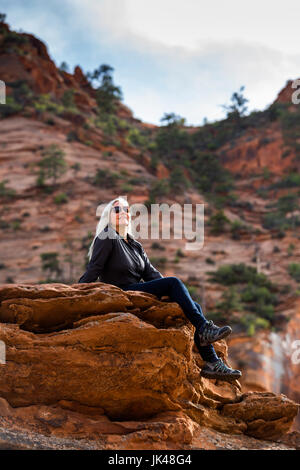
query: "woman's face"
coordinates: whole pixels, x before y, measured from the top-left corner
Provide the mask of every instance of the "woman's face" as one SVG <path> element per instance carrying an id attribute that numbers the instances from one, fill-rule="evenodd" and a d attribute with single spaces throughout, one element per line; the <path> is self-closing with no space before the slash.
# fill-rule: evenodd
<path id="1" fill-rule="evenodd" d="M 129 211 L 129 205 L 124 203 L 120 201 L 115 201 L 112 208 L 110 215 L 110 221 L 113 226 L 116 227 L 123 225 L 124 226 L 128 226 L 129 222 L 130 216 L 129 212 L 126 212 L 127 207 Z M 114 207 L 119 207 L 119 212 L 115 211 Z"/>

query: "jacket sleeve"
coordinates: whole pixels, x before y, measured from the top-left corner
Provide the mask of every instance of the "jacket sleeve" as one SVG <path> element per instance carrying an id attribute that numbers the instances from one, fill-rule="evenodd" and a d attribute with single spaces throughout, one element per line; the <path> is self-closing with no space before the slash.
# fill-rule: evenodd
<path id="1" fill-rule="evenodd" d="M 103 239 L 96 237 L 93 248 L 92 256 L 87 266 L 86 272 L 82 275 L 78 282 L 79 283 L 85 283 L 96 282 L 99 276 L 101 277 L 102 271 L 103 273 L 104 266 L 112 250 L 113 243 L 112 239 L 108 237 Z"/>
<path id="2" fill-rule="evenodd" d="M 145 262 L 145 267 L 143 272 L 142 277 L 145 282 L 152 280 L 159 279 L 164 277 L 151 263 L 144 249 L 141 244 L 142 255 Z"/>

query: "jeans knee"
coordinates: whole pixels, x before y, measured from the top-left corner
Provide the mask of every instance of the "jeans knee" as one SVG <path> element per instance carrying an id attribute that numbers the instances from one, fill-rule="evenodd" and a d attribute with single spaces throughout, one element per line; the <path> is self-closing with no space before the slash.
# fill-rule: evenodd
<path id="1" fill-rule="evenodd" d="M 171 279 L 174 284 L 183 284 L 183 282 L 179 278 L 174 276 L 170 276 L 169 279 Z"/>

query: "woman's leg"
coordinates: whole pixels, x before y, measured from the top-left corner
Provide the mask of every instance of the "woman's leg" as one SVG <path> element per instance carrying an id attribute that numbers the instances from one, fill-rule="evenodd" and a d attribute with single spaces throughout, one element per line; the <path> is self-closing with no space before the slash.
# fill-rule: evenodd
<path id="1" fill-rule="evenodd" d="M 211 343 L 205 346 L 200 345 L 199 331 L 206 334 L 206 327 L 209 323 L 204 316 L 200 305 L 192 299 L 187 289 L 181 280 L 175 277 L 166 277 L 159 279 L 140 283 L 132 284 L 122 288 L 124 290 L 137 290 L 151 293 L 159 297 L 164 295 L 168 295 L 172 301 L 177 302 L 182 308 L 185 314 L 196 328 L 194 336 L 194 340 L 199 352 L 206 364 L 201 370 L 201 376 L 208 378 L 218 379 L 228 381 L 239 379 L 242 374 L 239 370 L 232 369 L 224 364 L 221 358 L 218 358 Z"/>
<path id="2" fill-rule="evenodd" d="M 191 297 L 185 285 L 179 278 L 170 276 L 171 277 L 166 277 L 141 283 L 132 284 L 121 289 L 126 290 L 137 290 L 147 292 L 155 295 L 159 297 L 166 295 L 169 296 L 170 300 L 179 304 L 187 317 L 199 332 L 207 323 L 207 321 L 203 314 L 202 310 L 197 307 L 194 301 Z"/>
<path id="3" fill-rule="evenodd" d="M 218 360 L 218 357 L 215 352 L 213 345 L 201 346 L 197 329 L 200 325 L 207 323 L 200 305 L 192 299 L 187 289 L 184 285 L 182 281 L 175 277 L 166 277 L 156 280 L 149 281 L 142 283 L 137 283 L 126 286 L 123 290 L 136 290 L 150 293 L 160 297 L 164 295 L 168 295 L 172 301 L 177 302 L 182 308 L 185 314 L 196 328 L 194 336 L 194 340 L 198 350 L 203 360 L 209 362 L 214 362 Z"/>
<path id="4" fill-rule="evenodd" d="M 194 336 L 194 341 L 201 356 L 204 361 L 211 362 L 215 362 L 219 359 L 212 344 L 210 344 L 206 346 L 201 346 L 200 343 L 199 336 L 196 329 Z M 200 304 L 194 301 L 194 303 L 199 311 L 200 311 L 203 316 L 203 313 Z"/>

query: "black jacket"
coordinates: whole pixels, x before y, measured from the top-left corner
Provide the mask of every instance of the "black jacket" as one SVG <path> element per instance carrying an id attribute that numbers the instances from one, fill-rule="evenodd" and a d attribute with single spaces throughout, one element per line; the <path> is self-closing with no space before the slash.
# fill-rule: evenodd
<path id="1" fill-rule="evenodd" d="M 134 239 L 131 235 L 127 234 L 129 245 L 124 239 L 111 225 L 107 225 L 95 240 L 91 259 L 87 266 L 86 272 L 81 277 L 78 282 L 83 283 L 97 282 L 99 276 L 99 281 L 115 285 L 121 288 L 134 283 L 138 283 L 142 280 L 147 281 L 163 278 L 163 275 L 156 269 L 152 265 L 140 242 Z M 109 235 L 107 238 L 103 232 Z"/>

